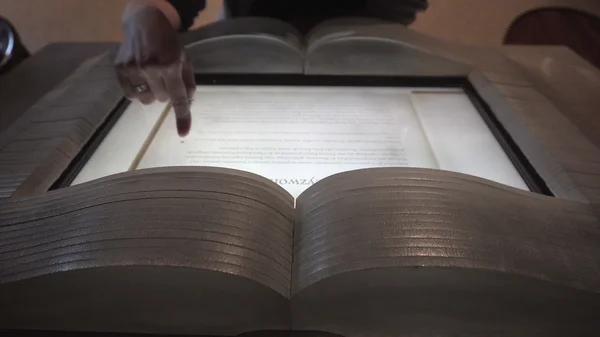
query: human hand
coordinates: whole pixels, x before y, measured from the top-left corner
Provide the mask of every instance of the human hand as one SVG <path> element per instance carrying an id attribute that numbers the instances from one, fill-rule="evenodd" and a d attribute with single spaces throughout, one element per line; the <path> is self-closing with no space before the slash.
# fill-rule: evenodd
<path id="1" fill-rule="evenodd" d="M 176 115 L 178 133 L 182 138 L 189 133 L 191 126 L 190 104 L 196 88 L 193 69 L 180 42 L 177 31 L 164 13 L 160 9 L 153 6 L 136 4 L 134 8 L 126 10 L 123 21 L 124 38 L 118 53 L 115 63 L 117 75 L 126 97 L 132 100 L 137 99 L 144 104 L 149 104 L 157 100 L 163 102 L 170 100 Z"/>

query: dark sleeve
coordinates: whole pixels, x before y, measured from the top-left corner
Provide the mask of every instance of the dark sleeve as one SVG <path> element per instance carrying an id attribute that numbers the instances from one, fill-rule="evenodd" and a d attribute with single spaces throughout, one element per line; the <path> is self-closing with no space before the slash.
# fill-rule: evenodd
<path id="1" fill-rule="evenodd" d="M 426 10 L 428 6 L 428 0 L 367 0 L 367 7 L 371 15 L 378 17 L 382 19 L 396 22 L 407 25 L 411 23 L 416 19 L 416 15 L 418 12 Z"/>
<path id="2" fill-rule="evenodd" d="M 168 0 L 169 3 L 174 6 L 178 13 L 180 17 L 181 23 L 180 31 L 186 31 L 192 26 L 195 19 L 200 11 L 204 10 L 206 6 L 206 0 Z"/>

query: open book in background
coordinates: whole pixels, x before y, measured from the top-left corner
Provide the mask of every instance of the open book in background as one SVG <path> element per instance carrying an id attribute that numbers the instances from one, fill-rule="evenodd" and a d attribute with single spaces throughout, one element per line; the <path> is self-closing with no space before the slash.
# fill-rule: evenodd
<path id="1" fill-rule="evenodd" d="M 191 109 L 193 121 L 191 134 L 183 140 L 177 136 L 174 115 L 168 107 L 158 106 L 143 109 L 135 102 L 128 108 L 75 180 L 74 185 L 110 174 L 142 168 L 172 166 L 211 166 L 238 169 L 258 174 L 278 183 L 295 197 L 319 180 L 336 173 L 365 168 L 384 167 L 414 167 L 438 169 L 470 174 L 514 187 L 527 190 L 527 186 L 465 93 L 460 89 L 365 87 L 269 86 L 199 86 Z"/>

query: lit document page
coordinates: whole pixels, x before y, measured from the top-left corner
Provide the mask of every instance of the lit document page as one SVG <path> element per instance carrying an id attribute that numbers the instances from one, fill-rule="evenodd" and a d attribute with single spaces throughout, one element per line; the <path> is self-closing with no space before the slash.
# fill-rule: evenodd
<path id="1" fill-rule="evenodd" d="M 402 88 L 352 87 L 199 86 L 192 107 L 192 129 L 189 136 L 184 139 L 179 138 L 176 131 L 174 114 L 169 112 L 140 158 L 136 168 L 197 165 L 233 168 L 258 174 L 276 182 L 296 197 L 308 187 L 321 179 L 337 173 L 361 168 L 384 167 L 417 167 L 449 170 L 478 176 L 522 189 L 528 189 L 509 159 L 465 94 L 458 89 L 431 91 Z"/>

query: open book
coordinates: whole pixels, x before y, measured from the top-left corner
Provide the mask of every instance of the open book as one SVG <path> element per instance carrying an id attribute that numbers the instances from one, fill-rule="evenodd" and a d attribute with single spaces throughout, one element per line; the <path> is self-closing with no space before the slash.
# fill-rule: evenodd
<path id="1" fill-rule="evenodd" d="M 477 108 L 462 88 L 357 85 L 322 83 L 252 83 L 246 74 L 239 83 L 200 82 L 191 110 L 193 122 L 190 135 L 183 140 L 176 135 L 174 115 L 167 104 L 129 104 L 69 187 L 0 204 L 2 219 L 2 248 L 0 252 L 0 328 L 230 335 L 261 330 L 319 330 L 348 336 L 451 335 L 490 335 L 490 331 L 502 334 L 569 335 L 581 327 L 597 327 L 597 272 L 589 256 L 597 255 L 595 224 L 588 205 L 532 194 Z M 329 74 L 343 74 L 344 63 L 359 60 L 367 74 L 380 65 L 368 61 L 374 49 L 391 67 L 416 66 L 425 72 L 445 62 L 382 38 L 344 41 L 347 31 L 319 29 L 304 42 L 285 23 L 259 20 L 224 23 L 197 32 L 200 41 L 189 47 L 197 71 L 204 73 L 266 72 L 291 73 L 306 79 L 315 68 Z M 324 51 L 328 45 L 352 57 Z M 237 22 L 256 24 L 241 29 Z"/>
<path id="2" fill-rule="evenodd" d="M 12 328 L 131 332 L 202 335 L 234 335 L 253 331 L 278 330 L 310 330 L 334 333 L 349 337 L 415 335 L 426 330 L 433 335 L 460 332 L 502 331 L 546 331 L 550 314 L 552 327 L 577 325 L 577 329 L 597 324 L 597 302 L 587 301 L 591 294 L 531 276 L 543 273 L 559 275 L 573 258 L 569 254 L 553 265 L 538 264 L 539 255 L 522 253 L 539 249 L 538 241 L 524 241 L 520 233 L 543 238 L 545 245 L 559 245 L 564 242 L 562 235 L 544 235 L 545 229 L 563 224 L 567 218 L 561 210 L 542 207 L 547 199 L 468 175 L 422 168 L 371 168 L 333 175 L 315 183 L 296 198 L 272 181 L 247 172 L 213 167 L 181 167 L 138 170 L 55 191 L 46 196 L 0 205 L 8 231 L 4 231 L 0 275 L 1 328 Z M 572 224 L 584 234 L 590 224 Z M 286 336 L 259 332 L 257 336 Z M 538 308 L 552 307 L 552 314 Z"/>

